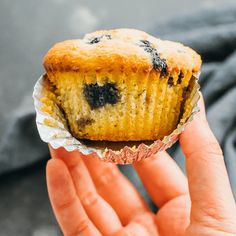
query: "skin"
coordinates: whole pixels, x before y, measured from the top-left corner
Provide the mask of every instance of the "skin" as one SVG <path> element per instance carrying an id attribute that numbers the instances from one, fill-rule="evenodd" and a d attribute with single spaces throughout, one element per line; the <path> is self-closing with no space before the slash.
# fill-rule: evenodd
<path id="1" fill-rule="evenodd" d="M 117 236 L 204 236 L 236 236 L 236 207 L 230 186 L 221 149 L 210 129 L 205 116 L 202 98 L 199 105 L 201 110 L 180 136 L 180 143 L 186 158 L 187 179 L 171 157 L 165 151 L 142 161 L 134 163 L 133 165 L 153 201 L 161 209 L 155 214 L 150 211 L 141 196 L 129 180 L 120 173 L 116 165 L 102 162 L 95 156 L 86 157 L 78 152 L 67 152 L 62 148 L 55 150 L 50 147 L 52 159 L 47 162 L 47 183 L 49 195 L 53 210 L 61 229 L 66 236 L 98 236 L 102 235 Z"/>

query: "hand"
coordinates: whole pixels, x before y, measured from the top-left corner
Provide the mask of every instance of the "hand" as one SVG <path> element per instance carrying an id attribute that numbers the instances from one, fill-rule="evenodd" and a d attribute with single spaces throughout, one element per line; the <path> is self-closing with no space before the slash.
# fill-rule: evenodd
<path id="1" fill-rule="evenodd" d="M 138 192 L 130 182 L 119 171 L 115 165 L 108 163 L 104 163 L 94 156 L 85 157 L 78 152 L 67 152 L 62 148 L 54 150 L 50 147 L 52 158 L 47 165 L 47 182 L 49 195 L 55 215 L 64 235 L 95 236 L 99 235 L 120 236 L 126 235 L 143 236 L 231 236 L 236 235 L 236 208 L 229 182 L 221 150 L 214 136 L 210 130 L 205 117 L 203 102 L 201 102 L 201 112 L 195 116 L 194 121 L 189 124 L 184 132 L 180 137 L 180 141 L 186 160 L 187 180 L 176 164 L 166 152 L 159 153 L 154 157 L 135 163 L 134 166 L 144 185 L 154 202 L 160 209 L 157 214 L 151 212 Z"/>

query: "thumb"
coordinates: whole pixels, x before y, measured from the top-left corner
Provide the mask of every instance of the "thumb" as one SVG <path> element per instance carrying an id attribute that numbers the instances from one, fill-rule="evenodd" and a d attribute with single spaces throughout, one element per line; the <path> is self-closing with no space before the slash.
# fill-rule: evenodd
<path id="1" fill-rule="evenodd" d="M 191 223 L 195 225 L 200 225 L 205 227 L 224 230 L 227 228 L 228 232 L 234 232 L 236 235 L 236 209 L 224 161 L 224 158 L 220 147 L 207 122 L 204 112 L 204 108 L 203 99 L 201 98 L 200 102 L 201 112 L 196 115 L 192 123 L 188 126 L 180 138 L 180 142 L 184 153 L 186 157 L 186 167 L 188 179 L 189 189 L 192 204 L 191 215 Z"/>

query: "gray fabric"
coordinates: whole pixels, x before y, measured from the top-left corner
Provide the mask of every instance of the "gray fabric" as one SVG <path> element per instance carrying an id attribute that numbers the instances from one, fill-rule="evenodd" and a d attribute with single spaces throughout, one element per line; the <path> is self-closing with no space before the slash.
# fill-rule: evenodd
<path id="1" fill-rule="evenodd" d="M 35 114 L 31 96 L 26 96 L 22 103 L 14 113 L 12 118 L 7 124 L 6 131 L 1 140 L 0 145 L 0 174 L 4 174 L 10 171 L 25 167 L 45 158 L 48 157 L 48 149 L 46 145 L 41 141 L 37 131 L 35 120 Z"/>
<path id="2" fill-rule="evenodd" d="M 233 190 L 236 195 L 236 111 L 236 56 L 235 52 L 236 46 L 236 4 L 229 7 L 199 11 L 198 13 L 173 19 L 166 23 L 153 23 L 155 27 L 148 31 L 160 37 L 173 40 L 181 41 L 197 50 L 203 57 L 204 63 L 200 80 L 202 87 L 202 91 L 206 101 L 207 114 L 210 124 L 224 151 L 226 164 Z M 47 199 L 44 168 L 45 166 L 45 160 L 49 158 L 47 145 L 40 141 L 35 124 L 35 116 L 31 98 L 27 96 L 14 114 L 11 114 L 11 119 L 6 123 L 6 127 L 1 126 L 1 130 L 6 130 L 3 134 L 1 131 L 0 149 L 0 165 L 1 185 L 0 226 L 1 230 L 0 235 L 47 235 L 49 231 L 51 235 L 57 235 L 58 231 L 51 213 L 49 203 Z M 126 174 L 145 197 L 150 204 L 152 204 L 131 166 L 120 166 L 121 170 Z M 176 145 L 169 150 L 172 155 L 184 171 L 184 159 L 178 146 Z M 13 229 L 9 220 L 18 222 Z M 5 49 L 1 48 L 6 56 Z M 43 17 L 35 16 L 39 19 Z M 18 59 L 13 63 L 18 63 Z M 21 87 L 18 91 L 23 91 Z M 23 68 L 27 68 L 28 64 Z"/>

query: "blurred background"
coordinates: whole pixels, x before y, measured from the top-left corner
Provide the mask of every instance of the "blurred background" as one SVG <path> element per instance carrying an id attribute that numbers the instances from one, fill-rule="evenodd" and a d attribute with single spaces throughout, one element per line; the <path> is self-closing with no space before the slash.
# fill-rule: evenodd
<path id="1" fill-rule="evenodd" d="M 236 164 L 235 139 L 236 109 L 236 72 L 234 68 L 236 64 L 234 52 L 236 48 L 236 0 L 151 0 L 147 1 L 133 0 L 128 1 L 122 0 L 118 1 L 74 0 L 45 0 L 35 1 L 23 0 L 19 1 L 7 0 L 0 0 L 0 158 L 0 235 L 13 236 L 17 235 L 50 236 L 61 235 L 51 210 L 47 194 L 45 182 L 45 167 L 46 161 L 49 157 L 46 145 L 41 142 L 36 129 L 33 102 L 31 98 L 33 87 L 36 81 L 43 72 L 42 57 L 55 42 L 73 38 L 80 38 L 86 33 L 99 29 L 121 28 L 138 28 L 159 37 L 180 41 L 196 49 L 203 57 L 204 64 L 200 81 L 203 87 L 203 93 L 206 100 L 209 121 L 225 153 L 226 162 L 232 186 L 235 194 L 236 184 L 235 172 Z M 141 191 L 145 195 L 137 178 L 129 167 L 123 167 L 123 169 Z M 172 152 L 180 166 L 184 169 L 184 158 L 176 145 Z"/>

